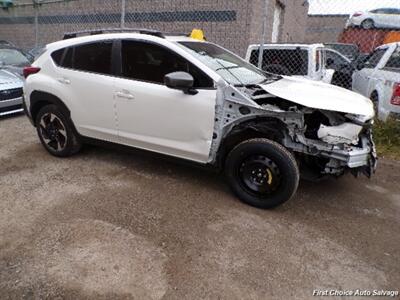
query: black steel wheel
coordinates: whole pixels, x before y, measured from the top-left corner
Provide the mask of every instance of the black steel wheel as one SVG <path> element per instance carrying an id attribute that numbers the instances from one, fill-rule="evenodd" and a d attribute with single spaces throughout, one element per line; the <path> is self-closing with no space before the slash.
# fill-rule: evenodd
<path id="1" fill-rule="evenodd" d="M 379 96 L 377 92 L 378 91 L 373 91 L 370 97 L 370 99 L 373 103 L 374 110 L 375 114 L 375 118 L 378 118 L 379 110 Z"/>
<path id="2" fill-rule="evenodd" d="M 47 151 L 53 155 L 61 157 L 69 156 L 79 151 L 81 147 L 81 144 L 78 139 L 71 121 L 63 113 L 56 105 L 47 105 L 40 110 L 36 119 L 36 128 L 41 142 Z"/>
<path id="3" fill-rule="evenodd" d="M 273 208 L 287 201 L 293 196 L 297 189 L 299 180 L 299 172 L 297 164 L 292 154 L 285 148 L 281 145 L 268 139 L 252 139 L 241 143 L 234 148 L 229 154 L 225 162 L 225 171 L 229 184 L 236 195 L 244 202 L 250 205 L 261 208 Z"/>
<path id="4" fill-rule="evenodd" d="M 261 194 L 259 195 L 268 194 L 272 194 L 278 188 L 281 181 L 281 176 L 279 167 L 269 158 L 263 155 L 252 155 L 244 160 L 241 165 L 239 170 L 239 174 L 243 188 L 248 190 L 250 193 Z"/>

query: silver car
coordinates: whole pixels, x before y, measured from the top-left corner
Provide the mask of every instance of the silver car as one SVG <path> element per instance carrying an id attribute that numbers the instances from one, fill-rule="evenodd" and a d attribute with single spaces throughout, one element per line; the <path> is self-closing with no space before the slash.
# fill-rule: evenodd
<path id="1" fill-rule="evenodd" d="M 22 90 L 23 82 L 21 78 L 10 71 L 2 69 L 0 69 L 0 116 L 2 116 L 20 112 L 22 111 L 22 98 L 23 92 Z"/>
<path id="2" fill-rule="evenodd" d="M 380 8 L 372 10 L 363 12 L 356 12 L 350 16 L 345 27 L 358 26 L 364 29 L 381 28 L 400 28 L 400 8 Z"/>
<path id="3" fill-rule="evenodd" d="M 12 47 L 8 47 L 2 46 L 0 49 L 0 116 L 2 116 L 20 112 L 23 110 L 22 105 L 23 89 L 22 91 L 23 83 L 22 70 L 24 66 L 31 64 L 25 55 L 19 50 Z"/>

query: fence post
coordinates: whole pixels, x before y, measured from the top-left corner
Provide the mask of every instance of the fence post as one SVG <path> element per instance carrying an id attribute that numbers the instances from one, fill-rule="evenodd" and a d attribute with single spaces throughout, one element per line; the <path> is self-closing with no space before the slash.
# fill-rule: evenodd
<path id="1" fill-rule="evenodd" d="M 264 6 L 265 4 L 263 15 L 262 32 L 259 50 L 258 64 L 258 68 L 262 69 L 263 56 L 264 44 L 266 39 L 267 27 L 267 20 L 269 4 L 269 0 L 265 0 L 264 3 L 265 1 Z"/>
<path id="2" fill-rule="evenodd" d="M 125 28 L 125 23 L 126 7 L 126 0 L 121 0 L 121 28 Z"/>
<path id="3" fill-rule="evenodd" d="M 36 0 L 33 0 L 34 12 L 34 19 L 35 37 L 35 47 L 38 47 L 39 43 L 39 5 L 38 5 Z"/>

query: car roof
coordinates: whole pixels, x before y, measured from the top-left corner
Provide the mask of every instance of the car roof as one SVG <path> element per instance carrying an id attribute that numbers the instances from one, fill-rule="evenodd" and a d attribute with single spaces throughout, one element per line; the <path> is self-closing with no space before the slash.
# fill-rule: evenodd
<path id="1" fill-rule="evenodd" d="M 105 33 L 103 34 L 90 35 L 84 36 L 71 38 L 58 41 L 48 44 L 45 48 L 53 50 L 84 43 L 106 40 L 121 39 L 135 39 L 159 42 L 162 41 L 178 42 L 185 41 L 189 41 L 202 42 L 199 40 L 195 39 L 185 36 L 177 35 L 173 35 L 162 37 L 155 36 L 155 35 L 139 33 Z"/>
<path id="2" fill-rule="evenodd" d="M 324 45 L 320 43 L 313 44 L 295 43 L 292 44 L 288 43 L 273 43 L 269 44 L 264 44 L 263 48 L 264 47 L 275 48 L 296 48 L 300 47 L 301 48 L 309 48 L 324 47 Z M 248 47 L 255 48 L 261 47 L 260 46 L 260 44 L 253 44 Z"/>
<path id="3" fill-rule="evenodd" d="M 376 48 L 377 49 L 381 49 L 390 47 L 394 45 L 396 46 L 400 46 L 400 42 L 394 42 L 390 43 L 384 44 Z"/>

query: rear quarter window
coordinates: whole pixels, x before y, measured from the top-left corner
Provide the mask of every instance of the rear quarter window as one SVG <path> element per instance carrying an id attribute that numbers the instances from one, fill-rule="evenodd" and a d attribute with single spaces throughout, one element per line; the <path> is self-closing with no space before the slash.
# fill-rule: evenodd
<path id="1" fill-rule="evenodd" d="M 262 69 L 269 72 L 278 74 L 289 75 L 308 75 L 308 51 L 304 49 L 297 48 L 295 49 L 264 49 L 262 65 Z M 259 49 L 257 49 L 252 51 L 250 58 L 250 63 L 257 66 L 258 59 L 259 53 Z"/>
<path id="2" fill-rule="evenodd" d="M 54 62 L 58 67 L 59 65 L 60 67 L 61 63 L 65 49 L 61 49 L 56 51 L 55 50 L 52 54 L 51 52 L 51 56 Z"/>

